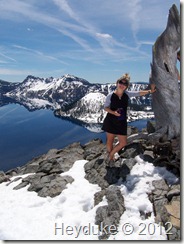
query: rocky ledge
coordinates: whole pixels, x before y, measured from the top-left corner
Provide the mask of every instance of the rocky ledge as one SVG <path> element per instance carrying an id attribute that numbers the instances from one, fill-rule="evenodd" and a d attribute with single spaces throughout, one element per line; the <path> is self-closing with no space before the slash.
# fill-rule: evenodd
<path id="1" fill-rule="evenodd" d="M 22 179 L 21 183 L 14 187 L 15 191 L 28 185 L 28 191 L 35 191 L 41 197 L 54 197 L 60 194 L 68 185 L 72 183 L 74 179 L 70 176 L 61 176 L 60 174 L 69 170 L 73 165 L 76 160 L 88 160 L 84 167 L 85 171 L 85 177 L 90 183 L 99 185 L 102 189 L 94 195 L 94 205 L 96 206 L 102 199 L 106 195 L 108 205 L 97 208 L 95 221 L 99 226 L 102 221 L 104 225 L 109 224 L 117 226 L 123 213 L 126 209 L 124 203 L 124 198 L 118 187 L 118 181 L 124 182 L 129 174 L 132 168 L 137 162 L 135 157 L 139 155 L 144 160 L 156 166 L 164 167 L 178 177 L 178 181 L 173 186 L 164 180 L 153 181 L 153 189 L 149 195 L 149 198 L 153 205 L 156 222 L 165 224 L 172 223 L 172 235 L 167 234 L 168 240 L 180 240 L 180 155 L 180 142 L 179 138 L 170 141 L 157 143 L 156 145 L 151 144 L 146 137 L 137 139 L 136 135 L 127 146 L 119 152 L 120 158 L 112 165 L 108 165 L 104 159 L 106 151 L 105 145 L 98 139 L 93 140 L 83 145 L 79 143 L 75 143 L 59 150 L 55 149 L 50 150 L 45 154 L 32 160 L 25 165 L 5 172 L 0 171 L 0 183 L 7 181 L 7 185 L 18 180 Z M 144 219 L 149 218 L 149 213 L 140 213 Z M 148 135 L 151 130 L 149 126 L 143 135 Z M 108 235 L 104 234 L 99 239 L 108 239 Z M 136 128 L 131 128 L 131 133 L 137 133 Z M 26 177 L 21 177 L 26 174 L 31 174 Z M 15 176 L 12 181 L 12 176 Z"/>

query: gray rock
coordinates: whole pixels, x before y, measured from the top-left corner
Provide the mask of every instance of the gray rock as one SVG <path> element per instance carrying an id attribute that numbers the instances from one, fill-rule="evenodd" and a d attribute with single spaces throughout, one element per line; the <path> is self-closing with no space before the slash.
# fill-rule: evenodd
<path id="1" fill-rule="evenodd" d="M 84 159 L 91 161 L 92 160 L 98 157 L 104 152 L 106 151 L 106 147 L 102 142 L 102 141 L 98 139 L 94 139 L 96 140 L 93 140 L 88 143 L 87 143 L 83 146 L 84 150 Z"/>
<path id="2" fill-rule="evenodd" d="M 12 180 L 8 183 L 5 185 L 8 186 L 14 182 L 18 181 L 19 180 L 23 178 L 20 176 L 18 177 L 17 177 L 13 180 Z"/>
<path id="3" fill-rule="evenodd" d="M 167 236 L 169 241 L 181 241 L 181 239 L 180 228 L 179 230 L 173 226 L 171 231 L 170 232 L 169 236 L 168 234 Z"/>
<path id="4" fill-rule="evenodd" d="M 130 171 L 135 164 L 137 160 L 130 158 L 132 159 L 124 159 L 122 165 L 122 161 L 121 157 L 116 163 L 115 161 L 114 165 L 110 165 L 104 160 L 105 156 L 106 155 L 101 155 L 101 156 L 89 162 L 84 165 L 84 169 L 86 174 L 85 177 L 89 182 L 93 184 L 97 184 L 103 189 L 107 188 L 110 185 L 115 184 L 120 180 L 126 180 L 126 176 L 130 173 Z"/>
<path id="5" fill-rule="evenodd" d="M 148 121 L 147 124 L 147 130 L 148 134 L 153 133 L 156 131 L 155 128 L 155 122 L 151 121 Z"/>
<path id="6" fill-rule="evenodd" d="M 0 171 L 0 183 L 1 183 L 5 182 L 10 181 L 9 177 L 2 171 Z"/>
<path id="7" fill-rule="evenodd" d="M 63 177 L 57 174 L 53 174 L 47 175 L 43 173 L 39 173 L 32 175 L 25 177 L 27 178 L 22 179 L 22 182 L 12 189 L 17 190 L 18 190 L 28 185 L 29 185 L 28 190 L 29 191 L 34 191 L 38 193 L 38 196 L 43 197 L 48 197 L 46 196 L 54 197 L 58 195 L 65 189 L 66 189 L 66 185 L 73 182 L 73 178 L 69 176 L 63 176 Z"/>
<path id="8" fill-rule="evenodd" d="M 155 158 L 153 161 L 154 166 L 163 167 L 164 167 L 169 171 L 171 172 L 178 177 L 180 177 L 180 167 L 175 160 L 173 160 L 171 161 L 169 157 L 162 157 L 158 156 L 160 157 Z"/>
<path id="9" fill-rule="evenodd" d="M 46 197 L 49 196 L 53 198 L 54 197 L 60 194 L 65 188 L 66 190 L 66 185 L 73 182 L 73 178 L 69 176 L 64 176 L 64 177 L 57 175 L 50 181 L 52 182 L 47 182 L 43 187 L 42 189 L 38 191 L 38 196 L 42 197 Z"/>
<path id="10" fill-rule="evenodd" d="M 12 177 L 17 175 L 20 174 L 20 167 L 17 167 L 17 168 L 9 170 L 6 172 L 6 175 L 8 175 L 8 177 Z"/>
<path id="11" fill-rule="evenodd" d="M 180 201 L 172 201 L 168 204 L 166 204 L 165 203 L 164 208 L 162 215 L 162 221 L 165 226 L 166 232 L 168 235 L 168 239 L 171 240 L 180 240 Z"/>
<path id="12" fill-rule="evenodd" d="M 162 179 L 163 180 L 154 180 L 152 183 L 155 188 L 155 190 L 153 190 L 153 193 L 155 193 L 158 189 L 163 191 L 164 193 L 161 195 L 164 195 L 166 190 L 167 192 L 169 190 L 169 186 L 167 185 L 166 181 Z"/>
<path id="13" fill-rule="evenodd" d="M 100 191 L 95 193 L 94 196 L 94 206 L 98 205 L 103 199 L 104 195 L 105 197 L 106 190 L 102 190 Z"/>
<path id="14" fill-rule="evenodd" d="M 157 181 L 153 181 L 152 183 L 154 187 L 154 189 L 150 195 L 149 196 L 150 201 L 153 203 L 154 210 L 156 218 L 156 221 L 157 223 L 162 222 L 163 218 L 164 206 L 166 204 L 168 204 L 168 200 L 166 196 L 167 193 L 169 189 L 169 187 L 165 181 L 166 180 L 155 180 Z"/>
<path id="15" fill-rule="evenodd" d="M 180 194 L 180 185 L 179 184 L 171 186 L 171 188 L 167 193 L 167 195 L 166 195 L 169 201 L 171 201 L 174 196 L 179 196 Z"/>
<path id="16" fill-rule="evenodd" d="M 165 156 L 163 157 L 170 156 L 172 155 L 172 149 L 171 142 L 169 141 L 164 141 L 166 142 L 162 142 L 156 143 L 153 149 L 154 155 Z"/>
<path id="17" fill-rule="evenodd" d="M 14 187 L 13 190 L 18 190 L 27 186 L 28 184 L 29 186 L 29 182 L 21 182 L 21 183 Z"/>
<path id="18" fill-rule="evenodd" d="M 138 132 L 138 128 L 133 126 L 128 126 L 127 130 L 127 134 L 128 136 L 133 134 L 137 134 Z"/>
<path id="19" fill-rule="evenodd" d="M 22 179 L 22 182 L 13 188 L 14 190 L 18 190 L 30 184 L 30 187 L 27 189 L 29 190 L 33 188 L 33 185 L 35 185 L 35 189 L 40 188 L 39 184 L 39 180 L 40 180 L 42 175 L 44 174 L 41 173 L 39 174 L 30 175 Z"/>
<path id="20" fill-rule="evenodd" d="M 103 191 L 101 195 L 105 195 L 107 199 L 108 203 L 108 205 L 106 206 L 99 207 L 96 212 L 95 220 L 95 224 L 97 224 L 102 232 L 102 235 L 98 238 L 101 239 L 106 239 L 114 232 L 107 228 L 104 232 L 101 228 L 103 226 L 108 226 L 108 227 L 112 226 L 117 227 L 115 228 L 112 229 L 116 229 L 115 231 L 117 231 L 117 229 L 120 219 L 121 216 L 125 210 L 124 201 L 124 199 L 120 191 L 117 186 L 110 186 L 104 191 Z"/>
<path id="21" fill-rule="evenodd" d="M 29 164 L 25 167 L 25 171 L 24 169 L 22 173 L 25 174 L 30 173 L 34 173 L 38 170 L 39 166 L 39 162 L 34 162 Z"/>
<path id="22" fill-rule="evenodd" d="M 84 169 L 86 174 L 85 177 L 89 182 L 94 184 L 98 184 L 102 189 L 108 187 L 109 184 L 107 182 L 104 178 L 107 172 L 106 165 L 106 163 L 104 159 L 104 155 L 100 156 L 100 157 L 89 162 L 84 165 Z"/>
<path id="23" fill-rule="evenodd" d="M 136 158 L 131 158 L 129 159 L 124 159 L 123 161 L 123 165 L 126 165 L 128 168 L 128 172 L 124 174 L 127 175 L 127 173 L 131 172 L 130 171 L 137 162 L 135 159 Z M 125 171 L 126 171 L 124 167 L 123 169 Z"/>
<path id="24" fill-rule="evenodd" d="M 143 155 L 143 159 L 144 161 L 153 162 L 154 158 L 154 156 L 153 151 L 149 150 L 145 150 Z"/>
<path id="25" fill-rule="evenodd" d="M 141 143 L 134 143 L 127 145 L 123 151 L 120 151 L 121 157 L 124 158 L 128 159 L 130 158 L 134 158 L 138 155 L 143 154 L 144 150 L 144 149 Z"/>
<path id="26" fill-rule="evenodd" d="M 41 185 L 40 179 L 37 179 L 31 183 L 28 189 L 28 191 L 32 191 L 39 192 L 45 185 L 43 182 Z"/>
<path id="27" fill-rule="evenodd" d="M 44 161 L 40 163 L 38 170 L 37 169 L 36 173 L 42 172 L 45 173 L 49 173 L 52 169 L 54 166 L 54 164 L 57 164 L 57 161 L 55 159 L 52 159 L 48 160 L 44 160 Z"/>

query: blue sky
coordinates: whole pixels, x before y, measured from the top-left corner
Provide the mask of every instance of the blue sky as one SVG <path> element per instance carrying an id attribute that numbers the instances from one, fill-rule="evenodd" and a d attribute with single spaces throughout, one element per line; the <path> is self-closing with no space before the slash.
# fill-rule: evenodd
<path id="1" fill-rule="evenodd" d="M 100 83 L 115 82 L 123 73 L 127 72 L 130 74 L 132 82 L 142 81 L 147 83 L 149 76 L 150 68 L 150 64 L 152 60 L 152 47 L 158 36 L 163 32 L 166 27 L 169 10 L 172 4 L 176 4 L 179 11 L 181 1 L 175 0 L 99 0 L 0 0 L 0 28 L 1 32 L 0 45 L 0 79 L 13 82 L 22 82 L 28 75 L 32 75 L 40 77 L 60 77 L 66 74 L 71 74 L 85 79 L 92 83 Z"/>

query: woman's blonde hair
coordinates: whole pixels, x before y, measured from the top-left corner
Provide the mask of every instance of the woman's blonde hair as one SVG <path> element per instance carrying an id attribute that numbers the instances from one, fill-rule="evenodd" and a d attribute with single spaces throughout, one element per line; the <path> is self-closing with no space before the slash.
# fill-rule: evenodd
<path id="1" fill-rule="evenodd" d="M 120 81 L 124 81 L 128 83 L 127 89 L 130 84 L 130 75 L 127 73 L 124 74 L 124 75 L 119 78 L 116 82 L 117 85 L 119 82 Z"/>

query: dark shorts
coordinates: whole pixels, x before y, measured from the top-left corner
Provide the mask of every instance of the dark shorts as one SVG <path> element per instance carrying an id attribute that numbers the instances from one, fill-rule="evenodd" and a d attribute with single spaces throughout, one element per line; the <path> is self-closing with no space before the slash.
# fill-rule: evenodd
<path id="1" fill-rule="evenodd" d="M 103 130 L 106 132 L 116 135 L 127 135 L 127 120 L 118 120 L 118 117 L 117 117 L 113 115 L 112 116 L 108 114 L 107 115 L 104 120 L 102 127 L 102 131 Z"/>

